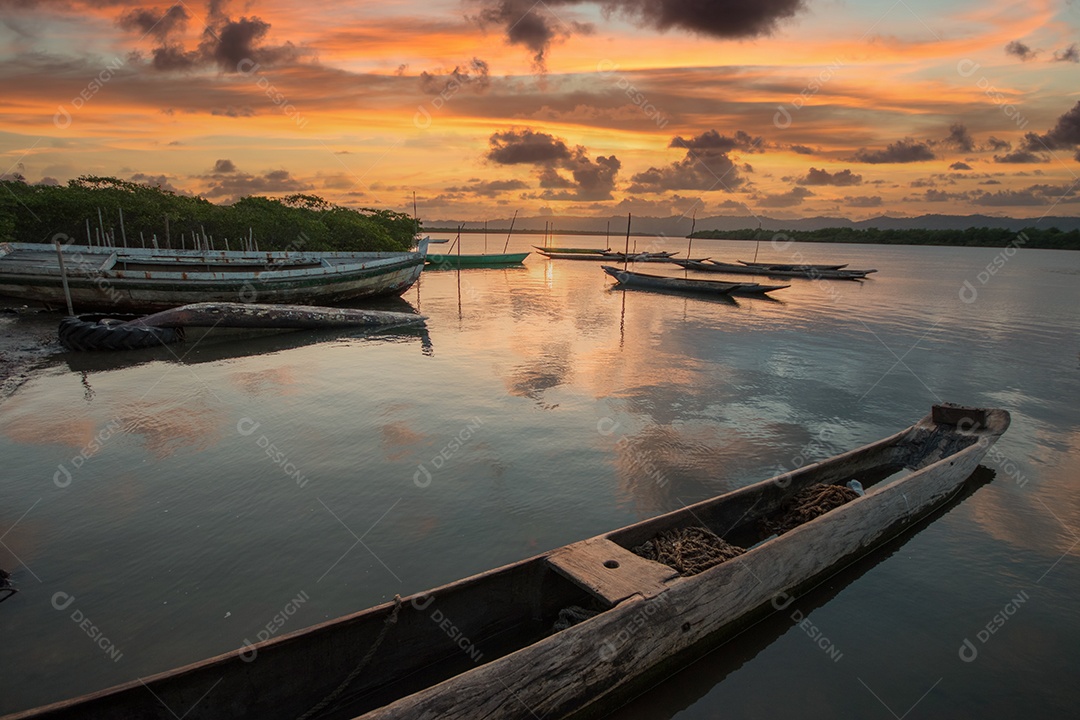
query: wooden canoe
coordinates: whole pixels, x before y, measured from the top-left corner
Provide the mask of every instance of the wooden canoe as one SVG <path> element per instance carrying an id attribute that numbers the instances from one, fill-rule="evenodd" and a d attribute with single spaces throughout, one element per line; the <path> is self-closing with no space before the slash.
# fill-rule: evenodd
<path id="1" fill-rule="evenodd" d="M 616 262 L 622 262 L 626 259 L 630 262 L 668 262 L 673 253 L 668 252 L 654 253 L 645 252 L 628 254 L 620 252 L 591 253 L 577 252 L 566 253 L 542 250 L 541 254 L 552 259 L 585 260 Z"/>
<path id="2" fill-rule="evenodd" d="M 453 253 L 443 254 L 427 254 L 427 269 L 449 269 L 469 267 L 497 267 L 519 265 L 529 256 L 529 252 L 522 253 L 486 254 L 464 254 L 458 255 Z"/>
<path id="3" fill-rule="evenodd" d="M 554 246 L 544 247 L 532 245 L 535 249 L 543 253 L 576 254 L 604 254 L 612 251 L 610 248 L 605 249 L 591 248 L 558 247 Z"/>
<path id="4" fill-rule="evenodd" d="M 160 310 L 197 302 L 249 302 L 299 304 L 331 304 L 352 299 L 402 294 L 417 280 L 423 268 L 428 242 L 425 238 L 416 252 L 351 252 L 166 250 L 68 245 L 61 248 L 73 303 L 78 312 L 98 308 L 115 312 Z M 0 294 L 59 307 L 65 306 L 60 264 L 54 246 L 34 243 L 0 243 Z"/>
<path id="5" fill-rule="evenodd" d="M 790 287 L 789 285 L 763 285 L 756 283 L 730 283 L 721 281 L 660 276 L 623 270 L 609 266 L 601 266 L 605 273 L 614 278 L 622 285 L 647 289 L 699 293 L 717 295 L 761 295 Z"/>
<path id="6" fill-rule="evenodd" d="M 674 258 L 670 261 L 685 268 L 709 272 L 778 277 L 796 277 L 812 279 L 858 280 L 865 279 L 868 274 L 878 272 L 874 269 L 864 270 L 845 269 L 831 270 L 808 269 L 804 270 L 788 270 L 728 263 L 709 259 L 703 262 L 691 260 L 680 260 Z"/>
<path id="7" fill-rule="evenodd" d="M 847 264 L 834 265 L 818 264 L 795 264 L 773 263 L 765 263 L 742 261 L 740 259 L 739 263 L 745 266 L 752 267 L 768 268 L 779 270 L 808 270 L 812 269 L 821 270 L 840 270 L 847 267 Z"/>
<path id="8" fill-rule="evenodd" d="M 251 717 L 295 720 L 332 695 L 337 699 L 314 717 L 377 720 L 509 720 L 524 717 L 565 718 L 606 711 L 679 667 L 679 663 L 714 646 L 752 618 L 786 607 L 803 588 L 912 528 L 959 492 L 993 443 L 1007 430 L 1011 417 L 1004 411 L 936 405 L 926 418 L 892 436 L 666 514 L 438 588 L 180 668 L 92 694 L 11 716 L 9 720 L 74 718 L 196 720 Z M 748 551 L 691 577 L 630 551 L 661 532 L 703 526 Z M 800 492 L 824 484 L 840 485 L 859 480 L 866 493 L 776 537 L 762 526 Z M 598 614 L 564 630 L 552 627 L 561 610 L 572 606 L 591 606 Z"/>

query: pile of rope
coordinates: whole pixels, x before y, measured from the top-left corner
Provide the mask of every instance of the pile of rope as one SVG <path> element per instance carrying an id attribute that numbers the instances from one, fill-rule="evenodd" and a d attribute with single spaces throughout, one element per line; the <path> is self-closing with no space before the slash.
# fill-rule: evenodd
<path id="1" fill-rule="evenodd" d="M 598 615 L 600 611 L 588 609 L 575 605 L 560 610 L 556 621 L 553 626 L 553 632 L 559 632 Z"/>
<path id="2" fill-rule="evenodd" d="M 665 564 L 675 569 L 683 576 L 692 576 L 744 553 L 745 549 L 731 545 L 705 527 L 688 527 L 662 532 L 639 546 L 632 549 L 634 553 L 644 558 Z"/>
<path id="3" fill-rule="evenodd" d="M 827 512 L 843 505 L 860 496 L 855 490 L 842 485 L 822 484 L 809 487 L 797 494 L 781 508 L 779 516 L 771 520 L 767 519 L 763 521 L 765 528 L 770 532 L 780 535 Z"/>

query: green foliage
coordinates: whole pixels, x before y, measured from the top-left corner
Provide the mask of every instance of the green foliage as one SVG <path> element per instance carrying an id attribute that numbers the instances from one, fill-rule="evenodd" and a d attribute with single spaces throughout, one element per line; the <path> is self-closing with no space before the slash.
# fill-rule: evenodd
<path id="1" fill-rule="evenodd" d="M 1047 228 L 1028 227 L 1019 232 L 1001 228 L 972 227 L 963 230 L 909 229 L 881 229 L 830 228 L 808 231 L 789 230 L 783 231 L 748 229 L 733 231 L 701 231 L 694 233 L 694 238 L 749 240 L 770 240 L 779 235 L 795 241 L 808 242 L 925 245 L 1004 247 L 1012 244 L 1029 248 L 1080 250 L 1080 229 L 1064 232 L 1055 227 Z"/>
<path id="2" fill-rule="evenodd" d="M 149 247 L 155 234 L 160 247 L 166 247 L 166 217 L 171 246 L 177 248 L 193 246 L 193 238 L 204 233 L 212 238 L 215 249 L 223 249 L 227 240 L 230 249 L 239 249 L 251 231 L 261 250 L 404 251 L 413 245 L 415 221 L 407 215 L 385 210 L 344 208 L 312 195 L 292 195 L 281 199 L 246 197 L 230 206 L 215 205 L 202 198 L 179 195 L 166 190 L 107 177 L 83 176 L 63 186 L 28 185 L 20 180 L 0 181 L 0 241 L 49 242 L 58 235 L 84 245 L 87 241 L 87 220 L 94 243 L 101 223 L 120 245 L 124 233 L 129 246 L 141 246 L 140 233 Z M 119 221 L 123 212 L 123 234 Z"/>

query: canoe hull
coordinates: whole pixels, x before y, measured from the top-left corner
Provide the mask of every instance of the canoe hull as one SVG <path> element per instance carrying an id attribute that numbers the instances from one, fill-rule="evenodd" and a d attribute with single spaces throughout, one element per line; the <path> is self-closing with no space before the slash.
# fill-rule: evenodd
<path id="1" fill-rule="evenodd" d="M 421 253 L 279 253 L 163 251 L 70 246 L 63 250 L 73 304 L 77 310 L 148 311 L 201 302 L 248 302 L 296 304 L 330 304 L 360 298 L 400 295 L 415 283 L 423 267 L 424 257 Z M 66 304 L 55 252 L 46 245 L 4 244 L 0 250 L 0 294 L 62 308 Z"/>
<path id="2" fill-rule="evenodd" d="M 643 289 L 680 292 L 722 296 L 739 295 L 763 295 L 769 292 L 787 288 L 787 285 L 762 285 L 755 283 L 727 283 L 719 281 L 659 276 L 622 270 L 609 266 L 603 266 L 603 270 L 622 285 Z"/>
<path id="3" fill-rule="evenodd" d="M 740 556 L 692 577 L 675 579 L 662 593 L 634 595 L 616 607 L 620 612 L 608 612 L 550 638 L 425 691 L 361 716 L 365 720 L 464 720 L 473 716 L 508 720 L 519 716 L 522 704 L 537 718 L 574 718 L 614 708 L 647 671 L 659 669 L 671 658 L 684 656 L 746 616 L 770 607 L 780 611 L 794 599 L 791 593 L 898 535 L 956 494 L 976 468 L 989 447 L 1009 425 L 1008 412 L 992 411 L 992 429 L 959 453 L 925 465 L 903 480 L 877 489 Z M 606 536 L 626 547 L 657 531 L 655 521 L 646 521 Z M 765 482 L 798 484 L 800 480 L 823 469 L 824 464 L 814 464 Z M 692 524 L 708 523 L 710 500 L 671 515 L 688 515 Z M 838 457 L 857 464 L 859 454 L 874 453 L 874 445 Z M 928 416 L 911 430 L 930 430 L 934 425 Z M 756 485 L 728 494 L 749 496 Z M 903 442 L 903 432 L 892 439 Z"/>
<path id="4" fill-rule="evenodd" d="M 522 253 L 496 254 L 428 254 L 427 259 L 427 269 L 451 269 L 461 267 L 495 267 L 519 265 L 529 256 L 529 252 Z"/>
<path id="5" fill-rule="evenodd" d="M 755 612 L 786 607 L 794 591 L 904 531 L 956 493 L 1009 423 L 1008 412 L 993 410 L 963 413 L 936 424 L 932 415 L 891 437 L 705 501 L 403 600 L 397 610 L 390 603 L 159 675 L 10 718 L 190 718 L 296 718 L 329 693 L 372 651 L 375 657 L 342 696 L 351 702 L 333 717 L 464 720 L 479 717 L 507 720 L 529 714 L 554 720 L 605 709 L 678 657 L 693 651 Z M 629 549 L 665 530 L 700 525 L 719 529 L 757 527 L 795 493 L 820 483 L 841 483 L 853 476 L 866 481 L 867 494 L 777 537 L 763 538 L 741 556 L 691 577 L 680 577 L 669 568 L 629 553 Z M 552 610 L 591 599 L 607 609 L 570 629 L 551 633 Z M 377 641 L 389 618 L 394 618 L 386 644 Z M 887 483 L 883 478 L 903 467 L 912 472 Z M 608 551 L 627 564 L 621 567 L 604 560 Z"/>
<path id="6" fill-rule="evenodd" d="M 710 260 L 706 262 L 673 259 L 670 261 L 687 269 L 706 272 L 791 278 L 846 280 L 861 280 L 877 270 L 850 270 L 842 269 L 830 270 L 811 268 L 804 270 L 790 270 L 726 263 Z"/>

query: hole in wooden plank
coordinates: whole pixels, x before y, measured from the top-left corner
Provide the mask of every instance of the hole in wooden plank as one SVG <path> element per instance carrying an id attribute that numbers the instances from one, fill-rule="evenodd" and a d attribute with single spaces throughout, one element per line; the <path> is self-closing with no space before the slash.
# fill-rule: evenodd
<path id="1" fill-rule="evenodd" d="M 616 569 L 620 566 L 618 561 L 612 560 L 608 560 L 603 563 L 605 568 L 612 569 Z"/>

